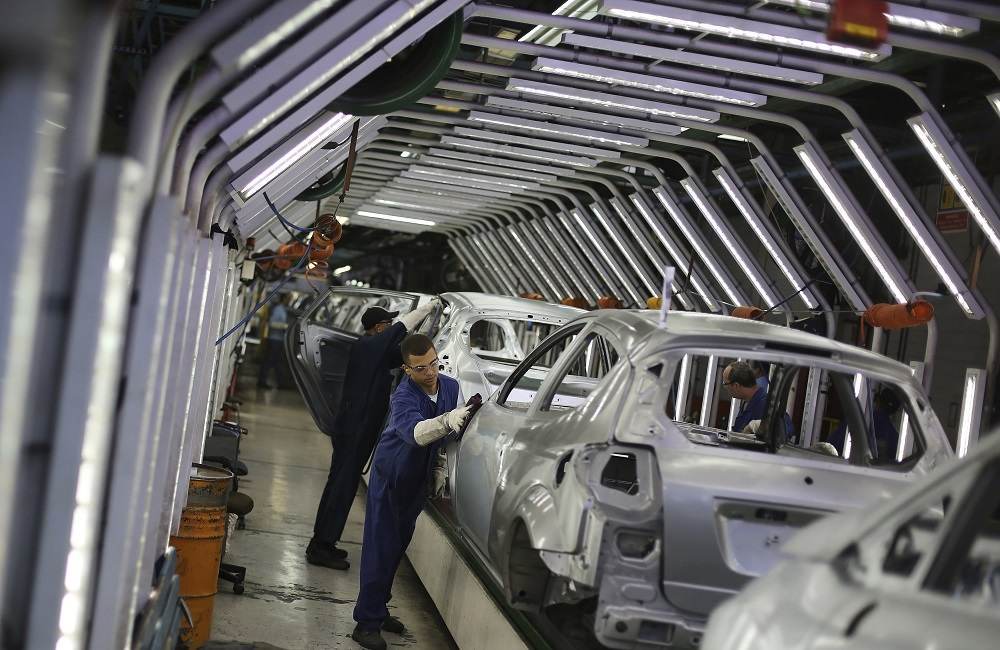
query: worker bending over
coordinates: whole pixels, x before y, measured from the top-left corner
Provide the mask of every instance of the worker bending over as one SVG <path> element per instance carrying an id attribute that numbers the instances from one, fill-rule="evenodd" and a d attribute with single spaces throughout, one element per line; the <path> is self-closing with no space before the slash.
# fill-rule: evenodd
<path id="1" fill-rule="evenodd" d="M 392 322 L 399 312 L 391 312 L 379 307 L 369 308 L 361 317 L 365 333 L 352 347 L 348 359 L 340 404 L 331 441 L 334 447 L 329 474 L 318 508 L 314 526 L 314 534 L 306 550 L 307 562 L 339 570 L 348 570 L 347 551 L 337 548 L 355 498 L 363 469 L 375 446 L 387 414 L 392 378 L 391 371 L 402 365 L 399 344 L 440 302 L 435 298 L 423 306 L 404 315 L 396 323 Z"/>
<path id="2" fill-rule="evenodd" d="M 387 647 L 380 630 L 401 634 L 406 628 L 399 620 L 388 615 L 387 604 L 395 574 L 413 534 L 416 520 L 424 504 L 432 460 L 445 437 L 461 429 L 470 412 L 470 406 L 459 407 L 460 393 L 458 382 L 453 378 L 439 374 L 439 360 L 431 340 L 423 334 L 406 336 L 401 345 L 401 355 L 406 376 L 391 396 L 389 422 L 377 445 L 369 476 L 360 576 L 360 591 L 354 612 L 357 623 L 351 637 L 365 648 L 381 650 Z"/>

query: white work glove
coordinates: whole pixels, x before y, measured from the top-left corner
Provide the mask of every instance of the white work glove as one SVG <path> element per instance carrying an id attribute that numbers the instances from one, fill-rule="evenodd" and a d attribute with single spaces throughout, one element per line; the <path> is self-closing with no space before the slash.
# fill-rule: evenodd
<path id="1" fill-rule="evenodd" d="M 756 435 L 759 429 L 761 424 L 761 420 L 752 420 L 743 428 L 742 433 L 751 434 Z"/>
<path id="2" fill-rule="evenodd" d="M 399 322 L 402 323 L 408 332 L 413 331 L 436 307 L 440 305 L 440 299 L 435 297 L 422 306 L 407 313 L 399 317 Z"/>
<path id="3" fill-rule="evenodd" d="M 426 446 L 453 432 L 460 430 L 469 415 L 471 408 L 463 406 L 436 417 L 418 422 L 414 428 L 414 440 L 421 446 Z"/>

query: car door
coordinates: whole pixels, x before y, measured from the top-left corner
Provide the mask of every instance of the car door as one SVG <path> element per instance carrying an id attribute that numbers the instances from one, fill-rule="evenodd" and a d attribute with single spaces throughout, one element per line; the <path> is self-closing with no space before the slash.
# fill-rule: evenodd
<path id="1" fill-rule="evenodd" d="M 366 309 L 377 306 L 404 313 L 413 309 L 419 300 L 419 295 L 385 290 L 337 287 L 330 290 L 311 304 L 301 318 L 291 324 L 285 338 L 286 351 L 295 382 L 318 428 L 328 435 L 332 435 L 342 392 L 351 347 L 363 333 L 361 318 Z"/>
<path id="2" fill-rule="evenodd" d="M 484 554 L 488 554 L 488 543 L 491 527 L 491 518 L 501 462 L 510 447 L 514 434 L 522 428 L 532 403 L 538 394 L 547 375 L 583 328 L 583 324 L 564 328 L 543 343 L 520 364 L 514 370 L 494 398 L 486 402 L 471 422 L 460 442 L 451 446 L 449 456 L 452 497 L 457 518 L 465 534 Z"/>

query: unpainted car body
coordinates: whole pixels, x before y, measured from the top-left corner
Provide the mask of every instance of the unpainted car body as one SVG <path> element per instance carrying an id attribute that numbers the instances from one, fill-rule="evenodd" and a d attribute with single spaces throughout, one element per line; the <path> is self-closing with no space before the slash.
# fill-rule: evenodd
<path id="1" fill-rule="evenodd" d="M 462 440 L 449 448 L 452 498 L 459 525 L 514 605 L 539 612 L 556 605 L 579 604 L 601 645 L 617 648 L 681 647 L 698 644 L 708 614 L 753 578 L 769 570 L 778 559 L 777 549 L 795 531 L 825 514 L 865 507 L 898 493 L 915 476 L 923 475 L 951 455 L 945 436 L 909 368 L 868 351 L 782 327 L 725 317 L 671 312 L 664 328 L 658 327 L 658 314 L 638 311 L 603 311 L 586 314 L 568 323 L 527 357 L 473 419 Z M 773 441 L 675 421 L 667 415 L 676 391 L 673 378 L 685 357 L 697 354 L 758 358 L 797 367 L 804 361 L 830 375 L 842 396 L 846 375 L 887 383 L 903 395 L 914 421 L 915 454 L 903 464 L 876 468 L 857 448 L 865 445 L 862 434 L 849 434 L 857 445 L 849 460 Z M 781 419 L 776 406 L 761 429 L 775 431 Z M 854 430 L 865 431 L 863 420 L 852 419 Z"/>
<path id="2" fill-rule="evenodd" d="M 747 589 L 714 611 L 702 646 L 708 650 L 792 650 L 898 648 L 917 650 L 996 647 L 1000 634 L 1000 434 L 985 438 L 975 453 L 925 479 L 877 509 L 842 514 L 814 524 L 797 535 L 782 549 L 786 557 L 771 573 L 752 582 Z"/>
<path id="3" fill-rule="evenodd" d="M 463 395 L 470 397 L 477 393 L 486 398 L 502 383 L 521 358 L 551 330 L 581 313 L 579 309 L 524 299 L 477 293 L 442 293 L 442 307 L 426 319 L 416 331 L 430 335 L 434 340 L 443 372 L 459 380 Z M 328 435 L 332 435 L 351 345 L 363 334 L 361 316 L 366 310 L 376 306 L 405 313 L 430 300 L 430 295 L 368 288 L 335 287 L 315 299 L 299 318 L 290 325 L 285 341 L 286 350 L 296 383 L 319 429 Z M 488 343 L 489 350 L 473 347 L 475 342 Z"/>

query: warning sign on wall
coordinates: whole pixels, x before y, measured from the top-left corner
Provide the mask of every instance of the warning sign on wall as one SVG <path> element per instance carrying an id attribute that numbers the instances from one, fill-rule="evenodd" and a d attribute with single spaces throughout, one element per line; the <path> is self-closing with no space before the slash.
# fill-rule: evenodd
<path id="1" fill-rule="evenodd" d="M 969 215 L 964 205 L 950 185 L 943 183 L 936 219 L 936 224 L 939 231 L 945 233 L 963 232 L 968 231 Z"/>

